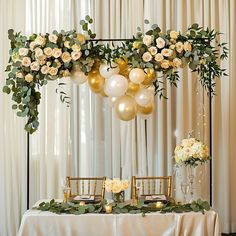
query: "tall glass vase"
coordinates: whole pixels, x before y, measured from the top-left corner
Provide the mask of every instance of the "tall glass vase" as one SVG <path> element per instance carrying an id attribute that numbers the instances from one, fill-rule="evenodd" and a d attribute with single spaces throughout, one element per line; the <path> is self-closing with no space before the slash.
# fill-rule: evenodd
<path id="1" fill-rule="evenodd" d="M 188 165 L 186 168 L 187 174 L 187 178 L 189 183 L 190 189 L 190 202 L 194 201 L 195 199 L 194 190 L 195 192 L 194 185 L 195 181 L 194 166 Z"/>

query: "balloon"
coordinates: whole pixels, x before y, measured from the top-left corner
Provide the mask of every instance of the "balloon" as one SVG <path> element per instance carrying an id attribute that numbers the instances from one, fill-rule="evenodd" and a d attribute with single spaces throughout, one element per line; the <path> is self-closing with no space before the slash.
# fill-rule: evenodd
<path id="1" fill-rule="evenodd" d="M 143 107 L 148 105 L 153 102 L 154 98 L 154 95 L 152 91 L 144 88 L 140 89 L 135 95 L 135 100 L 139 106 L 143 106 Z"/>
<path id="2" fill-rule="evenodd" d="M 103 87 L 99 93 L 102 97 L 108 97 L 104 90 L 104 85 Z"/>
<path id="3" fill-rule="evenodd" d="M 133 97 L 125 95 L 117 99 L 117 101 L 115 103 L 115 109 L 116 113 L 119 118 L 120 119 L 124 121 L 128 121 L 133 119 L 136 115 L 137 111 L 137 105 Z"/>
<path id="4" fill-rule="evenodd" d="M 138 104 L 138 108 L 136 109 L 138 109 L 138 113 L 142 114 L 143 115 L 148 115 L 152 113 L 154 109 L 154 103 L 150 103 L 149 105 L 145 106 L 139 106 Z"/>
<path id="5" fill-rule="evenodd" d="M 135 68 L 131 70 L 129 74 L 129 77 L 132 82 L 138 84 L 142 83 L 144 80 L 146 75 L 142 69 L 138 68 Z"/>
<path id="6" fill-rule="evenodd" d="M 119 69 L 120 70 L 118 65 L 114 63 L 111 63 L 112 68 L 111 66 L 110 68 L 110 65 L 105 64 L 101 64 L 99 68 L 99 71 L 101 75 L 105 78 L 107 78 L 111 77 L 111 76 L 119 73 Z"/>
<path id="7" fill-rule="evenodd" d="M 112 97 L 116 97 L 124 95 L 128 88 L 128 81 L 124 76 L 117 74 L 110 77 L 110 78 L 106 80 L 105 85 L 105 90 L 104 90 L 107 95 Z"/>
<path id="8" fill-rule="evenodd" d="M 152 83 L 156 78 L 156 75 L 153 69 L 147 68 L 149 69 L 145 69 L 145 73 L 146 72 L 144 81 L 141 83 L 144 85 L 148 85 Z"/>
<path id="9" fill-rule="evenodd" d="M 125 70 L 128 64 L 128 59 L 125 57 L 120 57 L 122 58 L 117 58 L 115 61 L 118 65 L 120 69 L 120 71 L 124 70 L 124 68 Z"/>
<path id="10" fill-rule="evenodd" d="M 127 65 L 124 69 L 120 69 L 119 75 L 120 74 L 128 78 L 129 76 L 129 74 L 131 70 L 131 66 L 129 65 Z"/>
<path id="11" fill-rule="evenodd" d="M 90 87 L 93 92 L 98 93 L 102 90 L 105 82 L 105 79 L 98 73 L 89 73 L 88 78 L 88 82 Z"/>
<path id="12" fill-rule="evenodd" d="M 118 97 L 108 97 L 108 102 L 111 107 L 114 107 L 115 103 L 118 99 Z"/>
<path id="13" fill-rule="evenodd" d="M 126 93 L 130 95 L 134 95 L 140 88 L 140 85 L 138 84 L 136 84 L 130 81 L 128 84 L 128 89 Z"/>
<path id="14" fill-rule="evenodd" d="M 87 80 L 87 76 L 81 71 L 78 65 L 74 65 L 76 66 L 73 66 L 73 68 L 71 72 L 71 77 L 72 81 L 78 85 L 83 83 Z"/>

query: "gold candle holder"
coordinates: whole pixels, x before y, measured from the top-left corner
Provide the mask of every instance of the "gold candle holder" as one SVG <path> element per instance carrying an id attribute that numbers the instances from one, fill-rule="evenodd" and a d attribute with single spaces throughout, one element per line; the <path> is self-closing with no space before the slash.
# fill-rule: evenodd
<path id="1" fill-rule="evenodd" d="M 112 205 L 105 205 L 105 210 L 107 214 L 113 213 L 112 212 Z"/>
<path id="2" fill-rule="evenodd" d="M 86 205 L 85 204 L 85 202 L 84 201 L 80 201 L 79 205 L 82 206 Z"/>
<path id="3" fill-rule="evenodd" d="M 157 209 L 161 209 L 162 208 L 164 204 L 162 202 L 158 201 L 157 201 L 155 206 L 156 206 Z"/>
<path id="4" fill-rule="evenodd" d="M 63 202 L 67 202 L 70 196 L 70 194 L 71 188 L 67 187 L 63 189 Z"/>

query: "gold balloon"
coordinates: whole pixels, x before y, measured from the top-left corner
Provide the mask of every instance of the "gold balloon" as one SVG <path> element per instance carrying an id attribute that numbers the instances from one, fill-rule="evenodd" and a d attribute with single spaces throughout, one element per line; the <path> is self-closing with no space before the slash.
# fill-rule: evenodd
<path id="1" fill-rule="evenodd" d="M 102 97 L 108 97 L 104 91 L 104 85 L 103 87 L 99 93 Z"/>
<path id="2" fill-rule="evenodd" d="M 98 73 L 90 72 L 88 76 L 88 82 L 90 87 L 93 92 L 98 93 L 102 90 L 105 82 L 105 79 L 99 74 L 101 73 Z"/>
<path id="3" fill-rule="evenodd" d="M 144 81 L 141 83 L 144 85 L 148 85 L 152 83 L 156 78 L 156 75 L 153 69 L 147 68 L 149 69 L 145 69 L 145 73 L 146 73 Z"/>
<path id="4" fill-rule="evenodd" d="M 120 119 L 124 121 L 128 121 L 133 119 L 136 115 L 137 111 L 137 105 L 134 98 L 130 96 L 125 95 L 125 96 L 120 97 L 115 103 L 115 109 L 116 113 L 119 118 Z"/>
<path id="5" fill-rule="evenodd" d="M 147 115 L 151 114 L 154 110 L 154 103 L 150 103 L 149 105 L 142 107 L 144 106 L 139 106 L 138 104 L 138 111 L 140 114 Z"/>
<path id="6" fill-rule="evenodd" d="M 122 69 L 120 69 L 119 74 L 120 74 L 128 78 L 129 77 L 129 73 L 131 69 L 132 69 L 130 65 L 128 65 Z"/>
<path id="7" fill-rule="evenodd" d="M 121 71 L 125 69 L 126 69 L 126 68 L 128 64 L 128 59 L 125 57 L 120 57 L 122 58 L 118 58 L 114 61 L 119 65 L 120 71 Z"/>
<path id="8" fill-rule="evenodd" d="M 132 96 L 140 89 L 140 85 L 138 84 L 132 83 L 134 82 L 129 81 L 128 88 L 126 92 L 127 94 Z"/>

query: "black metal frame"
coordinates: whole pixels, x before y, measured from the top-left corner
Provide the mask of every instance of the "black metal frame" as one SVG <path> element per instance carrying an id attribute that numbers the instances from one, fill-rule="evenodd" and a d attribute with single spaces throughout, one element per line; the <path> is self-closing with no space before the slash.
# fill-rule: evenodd
<path id="1" fill-rule="evenodd" d="M 210 135 L 209 139 L 210 145 L 210 158 L 211 156 L 210 163 L 210 204 L 212 207 L 212 199 L 213 195 L 212 190 L 212 173 L 213 175 L 212 168 L 212 93 L 210 89 L 209 96 L 209 119 Z M 30 140 L 29 133 L 27 133 L 27 209 L 29 209 L 29 196 L 30 174 Z M 91 39 L 87 41 L 95 41 L 93 42 L 103 41 L 112 42 L 127 41 L 134 40 L 132 39 Z M 209 79 L 211 82 L 211 73 L 209 73 Z"/>

